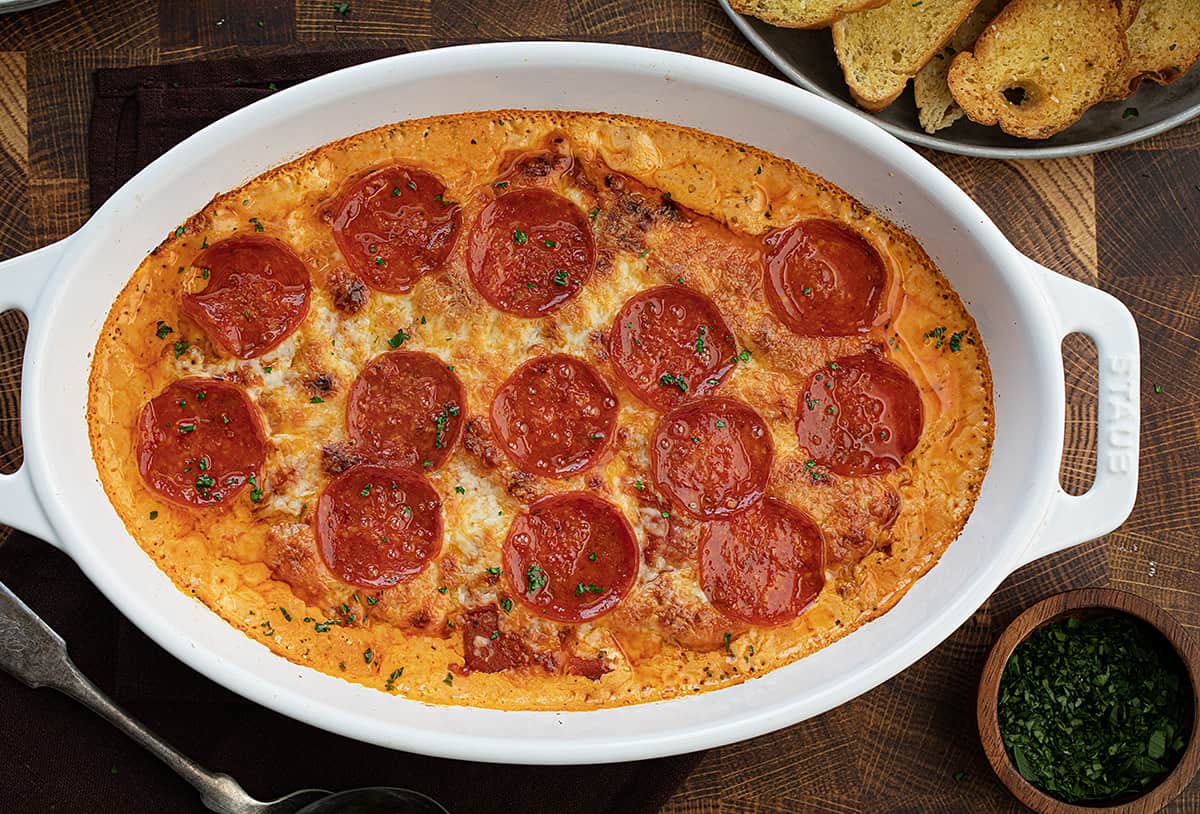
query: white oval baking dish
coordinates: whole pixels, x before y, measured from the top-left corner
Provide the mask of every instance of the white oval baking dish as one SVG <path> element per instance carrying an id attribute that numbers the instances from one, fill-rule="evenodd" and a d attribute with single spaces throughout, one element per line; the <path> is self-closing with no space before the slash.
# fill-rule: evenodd
<path id="1" fill-rule="evenodd" d="M 124 614 L 173 655 L 244 697 L 311 724 L 375 744 L 433 755 L 475 760 L 549 764 L 619 761 L 686 752 L 763 734 L 828 710 L 885 681 L 920 658 L 963 623 L 1010 572 L 1030 560 L 1109 532 L 1126 519 L 1135 498 L 1138 442 L 1138 339 L 1132 316 L 1114 297 L 1044 269 L 1017 251 L 963 191 L 911 149 L 854 114 L 786 83 L 731 66 L 684 55 L 615 45 L 564 43 L 508 43 L 443 49 L 399 56 L 330 74 L 269 97 L 212 125 L 171 150 L 125 185 L 74 236 L 0 265 L 0 308 L 20 308 L 31 320 L 23 368 L 22 411 L 25 464 L 15 475 L 0 477 L 0 520 L 50 541 L 65 551 Z M 944 271 L 976 319 L 993 365 L 997 427 L 991 466 L 971 520 L 937 565 L 887 614 L 816 654 L 736 687 L 670 701 L 588 713 L 513 712 L 423 705 L 336 679 L 280 659 L 178 590 L 132 540 L 106 498 L 91 459 L 85 420 L 89 358 L 108 308 L 144 255 L 214 195 L 330 140 L 394 121 L 431 115 L 500 108 L 595 110 L 662 119 L 750 143 L 812 169 L 912 232 Z M 1100 351 L 1099 463 L 1095 485 L 1082 497 L 1067 496 L 1057 483 L 1065 417 L 1061 337 L 1076 330 L 1089 335 Z"/>

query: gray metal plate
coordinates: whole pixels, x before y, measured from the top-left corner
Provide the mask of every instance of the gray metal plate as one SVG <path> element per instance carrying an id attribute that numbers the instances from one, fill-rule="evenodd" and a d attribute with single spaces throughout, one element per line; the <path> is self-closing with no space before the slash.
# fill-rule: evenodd
<path id="1" fill-rule="evenodd" d="M 920 128 L 911 86 L 891 106 L 875 114 L 865 111 L 854 105 L 835 55 L 829 29 L 805 30 L 779 28 L 733 11 L 727 0 L 717 1 L 753 46 L 794 83 L 859 113 L 906 142 L 939 150 L 978 157 L 1028 159 L 1083 155 L 1129 144 L 1171 129 L 1200 114 L 1200 67 L 1165 87 L 1146 80 L 1131 98 L 1093 106 L 1076 124 L 1049 139 L 1033 141 L 1010 136 L 996 127 L 985 127 L 963 118 L 950 127 L 930 136 Z M 1136 108 L 1138 116 L 1126 115 L 1127 108 Z"/>

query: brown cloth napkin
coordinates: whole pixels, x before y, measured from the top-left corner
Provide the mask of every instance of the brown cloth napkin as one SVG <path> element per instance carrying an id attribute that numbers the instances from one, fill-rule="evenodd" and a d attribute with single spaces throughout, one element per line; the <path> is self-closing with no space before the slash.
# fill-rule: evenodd
<path id="1" fill-rule="evenodd" d="M 250 703 L 196 673 L 157 647 L 116 611 L 64 554 L 21 533 L 0 547 L 0 578 L 62 635 L 79 667 L 117 702 L 202 765 L 235 776 L 249 792 L 265 799 L 304 787 L 335 789 L 375 785 L 411 787 L 437 798 L 452 812 L 570 812 L 574 814 L 633 814 L 657 811 L 699 761 L 700 754 L 636 763 L 570 767 L 528 767 L 441 760 L 373 747 L 307 726 Z M 51 690 L 31 690 L 0 673 L 0 812 L 205 812 L 191 787 L 92 713 Z M 97 207 L 129 177 L 181 139 L 239 107 L 306 78 L 395 52 L 357 51 L 97 71 L 89 153 L 92 207 Z"/>

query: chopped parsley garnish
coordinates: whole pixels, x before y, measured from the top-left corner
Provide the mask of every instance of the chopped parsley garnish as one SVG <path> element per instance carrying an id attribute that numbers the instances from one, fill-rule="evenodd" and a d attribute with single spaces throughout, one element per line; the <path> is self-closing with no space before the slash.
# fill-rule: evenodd
<path id="1" fill-rule="evenodd" d="M 965 331 L 960 331 L 951 335 L 951 336 L 947 344 L 951 352 L 958 353 L 961 349 L 961 342 L 967 332 Z"/>
<path id="2" fill-rule="evenodd" d="M 443 681 L 446 685 L 453 686 L 453 674 L 448 671 Z"/>
<path id="3" fill-rule="evenodd" d="M 639 490 L 645 490 L 645 484 L 640 479 L 634 480 L 634 487 Z"/>
<path id="4" fill-rule="evenodd" d="M 588 554 L 588 560 L 594 563 L 597 559 L 597 554 L 594 550 Z"/>
<path id="5" fill-rule="evenodd" d="M 927 342 L 932 339 L 935 340 L 935 349 L 939 349 L 943 347 L 945 334 L 947 330 L 945 326 L 939 326 L 923 334 L 923 339 Z"/>
<path id="6" fill-rule="evenodd" d="M 812 398 L 806 394 L 805 399 L 806 406 L 808 410 L 814 410 L 818 404 L 818 400 Z"/>
<path id="7" fill-rule="evenodd" d="M 485 569 L 488 574 L 497 576 L 502 573 L 502 569 L 499 567 L 489 567 Z"/>
<path id="8" fill-rule="evenodd" d="M 407 340 L 412 337 L 401 329 L 399 329 L 393 337 L 388 340 L 387 344 L 394 349 L 399 348 Z"/>
<path id="9" fill-rule="evenodd" d="M 568 284 L 568 273 L 562 270 L 555 270 L 553 274 L 553 281 L 555 285 L 564 286 Z"/>
<path id="10" fill-rule="evenodd" d="M 189 348 L 189 342 L 186 340 L 179 340 L 174 343 L 173 347 L 176 359 L 180 358 Z"/>
<path id="11" fill-rule="evenodd" d="M 1160 384 L 1153 384 L 1153 390 L 1156 394 L 1160 394 L 1164 391 Z"/>
<path id="12" fill-rule="evenodd" d="M 504 597 L 500 603 L 502 608 L 506 614 L 511 612 L 513 605 L 512 601 L 509 597 Z"/>
<path id="13" fill-rule="evenodd" d="M 728 425 L 725 421 L 718 419 L 715 422 L 715 426 L 718 428 L 724 428 Z"/>
<path id="14" fill-rule="evenodd" d="M 681 392 L 685 393 L 689 390 L 686 382 L 682 376 L 669 373 L 665 373 L 660 376 L 659 382 L 662 386 L 667 387 L 674 386 L 678 387 Z"/>
<path id="15" fill-rule="evenodd" d="M 804 287 L 802 290 L 802 294 L 805 296 L 809 296 L 813 293 L 811 287 Z"/>
<path id="16" fill-rule="evenodd" d="M 650 248 L 648 248 L 644 250 L 639 254 L 639 258 L 643 258 L 647 257 L 650 252 Z"/>
<path id="17" fill-rule="evenodd" d="M 196 428 L 194 423 L 180 423 L 178 430 L 181 433 L 189 433 L 193 432 Z"/>
<path id="18" fill-rule="evenodd" d="M 460 485 L 459 486 L 455 486 L 455 492 L 458 494 L 465 494 L 466 491 L 465 488 Z"/>
<path id="19" fill-rule="evenodd" d="M 494 183 L 493 187 L 500 189 L 505 189 L 509 185 L 507 181 L 502 181 Z"/>
<path id="20" fill-rule="evenodd" d="M 576 585 L 575 592 L 575 596 L 581 596 L 588 592 L 598 594 L 603 593 L 604 589 L 600 586 L 590 583 L 586 584 L 581 582 Z"/>
<path id="21" fill-rule="evenodd" d="M 159 514 L 157 510 L 153 510 L 149 512 L 149 520 L 156 520 Z"/>
<path id="22" fill-rule="evenodd" d="M 372 484 L 367 484 L 360 492 L 360 496 L 364 497 L 368 497 L 372 488 Z"/>
<path id="23" fill-rule="evenodd" d="M 545 586 L 547 581 L 543 570 L 537 564 L 531 564 L 528 568 L 526 573 L 527 585 L 526 593 L 531 595 L 541 588 Z"/>
<path id="24" fill-rule="evenodd" d="M 1101 802 L 1128 793 L 1139 793 L 1163 773 L 1185 745 L 1185 684 L 1176 661 L 1151 629 L 1127 616 L 1102 616 L 1084 620 L 1069 618 L 1039 628 L 1016 648 L 1006 665 L 998 690 L 998 722 L 1004 744 L 1020 775 L 1040 789 L 1065 802 Z"/>
<path id="25" fill-rule="evenodd" d="M 415 191 L 417 188 L 416 184 L 410 179 L 406 184 L 407 188 Z"/>
<path id="26" fill-rule="evenodd" d="M 437 589 L 439 593 L 444 594 L 446 594 L 448 590 L 448 587 L 444 586 L 439 586 Z"/>
<path id="27" fill-rule="evenodd" d="M 392 193 L 392 197 L 398 197 L 403 193 L 399 187 L 393 187 Z"/>
<path id="28" fill-rule="evenodd" d="M 435 418 L 435 447 L 439 449 L 444 448 L 443 438 L 450 416 L 457 416 L 459 412 L 457 407 L 453 405 L 446 405 L 442 410 Z"/>
<path id="29" fill-rule="evenodd" d="M 742 363 L 748 362 L 751 356 L 751 352 L 748 350 L 743 350 L 738 354 L 738 358 Z"/>
<path id="30" fill-rule="evenodd" d="M 156 336 L 160 339 L 165 339 L 165 337 L 173 332 L 173 328 L 162 320 L 157 322 Z"/>
<path id="31" fill-rule="evenodd" d="M 706 326 L 699 326 L 698 336 L 694 344 L 696 353 L 702 355 L 705 353 L 704 338 L 706 331 Z"/>
<path id="32" fill-rule="evenodd" d="M 263 497 L 263 492 L 256 480 L 256 476 L 252 473 L 247 478 L 247 482 L 251 485 L 250 498 L 252 502 L 257 503 L 261 501 Z"/>
<path id="33" fill-rule="evenodd" d="M 556 241 L 549 239 L 543 239 L 543 245 L 549 248 L 553 248 L 557 247 Z"/>
<path id="34" fill-rule="evenodd" d="M 600 207 L 594 207 L 589 216 L 590 220 L 595 220 L 598 215 L 600 211 Z"/>
<path id="35" fill-rule="evenodd" d="M 253 225 L 256 232 L 264 232 L 264 227 L 255 216 L 251 218 L 249 218 L 249 222 Z"/>
<path id="36" fill-rule="evenodd" d="M 277 608 L 286 621 L 290 622 L 292 621 L 292 617 L 285 607 L 280 606 Z"/>
<path id="37" fill-rule="evenodd" d="M 309 403 L 316 404 L 324 403 L 324 400 L 318 396 L 312 396 Z"/>
<path id="38" fill-rule="evenodd" d="M 206 474 L 196 477 L 195 484 L 198 489 L 209 489 L 215 486 L 216 482 L 212 476 Z"/>
<path id="39" fill-rule="evenodd" d="M 187 231 L 185 226 L 179 226 L 174 232 L 174 236 L 177 238 L 182 236 Z"/>
<path id="40" fill-rule="evenodd" d="M 839 368 L 838 364 L 832 361 L 827 363 L 830 370 L 837 371 Z"/>
<path id="41" fill-rule="evenodd" d="M 671 515 L 669 511 L 664 510 L 660 512 L 662 518 L 665 519 L 669 519 Z"/>
<path id="42" fill-rule="evenodd" d="M 403 674 L 405 668 L 398 668 L 389 675 L 385 683 L 385 690 L 389 691 L 394 690 L 395 681 L 399 679 Z"/>
<path id="43" fill-rule="evenodd" d="M 730 645 L 731 644 L 732 634 L 729 632 L 725 632 L 723 636 L 723 640 L 724 648 L 727 654 L 731 656 L 733 655 Z"/>
<path id="44" fill-rule="evenodd" d="M 528 238 L 526 234 L 519 229 L 514 229 L 512 237 L 514 243 L 518 245 L 523 245 L 527 243 Z"/>
<path id="45" fill-rule="evenodd" d="M 363 656 L 365 664 L 371 664 L 374 658 L 373 649 L 369 648 L 363 652 Z"/>
<path id="46" fill-rule="evenodd" d="M 1138 108 L 1134 107 L 1127 107 L 1122 114 L 1122 118 L 1139 117 L 1139 112 Z"/>

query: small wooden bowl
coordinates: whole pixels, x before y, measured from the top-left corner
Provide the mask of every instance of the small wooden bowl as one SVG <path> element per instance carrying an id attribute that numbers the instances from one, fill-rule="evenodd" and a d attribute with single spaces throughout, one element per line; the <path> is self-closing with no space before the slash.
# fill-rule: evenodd
<path id="1" fill-rule="evenodd" d="M 1109 589 L 1082 589 L 1053 596 L 1027 609 L 1008 626 L 990 652 L 981 677 L 977 703 L 977 722 L 984 750 L 997 776 L 1018 800 L 1040 814 L 1151 814 L 1158 811 L 1187 787 L 1200 765 L 1200 691 L 1200 648 L 1173 617 L 1159 607 L 1130 593 Z M 1021 776 L 1009 758 L 999 731 L 998 714 L 998 692 L 1001 676 L 1014 649 L 1037 629 L 1046 624 L 1071 616 L 1086 618 L 1110 614 L 1126 614 L 1149 624 L 1173 647 L 1190 682 L 1190 708 L 1185 711 L 1185 723 L 1188 729 L 1187 741 L 1183 754 L 1163 778 L 1139 794 L 1131 794 L 1097 804 L 1075 804 L 1064 802 L 1039 790 Z"/>

